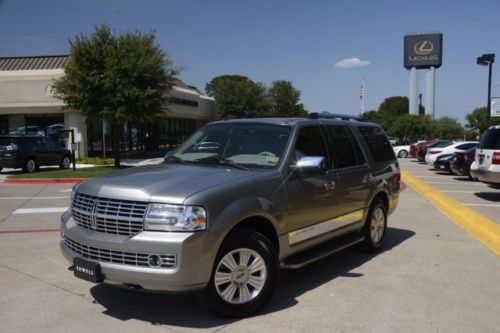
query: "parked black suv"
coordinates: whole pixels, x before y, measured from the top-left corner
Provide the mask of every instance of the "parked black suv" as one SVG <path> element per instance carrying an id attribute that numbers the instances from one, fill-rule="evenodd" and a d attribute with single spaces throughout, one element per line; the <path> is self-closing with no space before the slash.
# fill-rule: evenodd
<path id="1" fill-rule="evenodd" d="M 32 173 L 37 170 L 42 165 L 58 165 L 62 168 L 69 168 L 71 164 L 71 153 L 69 150 L 62 148 L 54 141 L 43 136 L 35 135 L 0 135 L 0 171 L 4 168 L 22 168 L 24 172 Z"/>

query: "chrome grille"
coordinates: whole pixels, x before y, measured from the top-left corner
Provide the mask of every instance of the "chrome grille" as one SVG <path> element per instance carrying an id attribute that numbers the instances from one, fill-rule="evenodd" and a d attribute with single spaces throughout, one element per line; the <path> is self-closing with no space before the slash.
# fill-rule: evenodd
<path id="1" fill-rule="evenodd" d="M 95 260 L 101 262 L 105 262 L 144 267 L 151 267 L 149 264 L 149 255 L 156 255 L 161 258 L 161 264 L 154 268 L 175 268 L 176 264 L 176 255 L 160 255 L 156 254 L 140 253 L 94 247 L 77 242 L 69 238 L 65 235 L 62 235 L 63 239 L 66 246 L 74 252 L 86 258 Z"/>
<path id="2" fill-rule="evenodd" d="M 100 198 L 75 192 L 71 207 L 72 215 L 78 225 L 82 227 L 104 233 L 130 236 L 138 233 L 143 230 L 143 222 L 148 203 L 134 201 Z"/>

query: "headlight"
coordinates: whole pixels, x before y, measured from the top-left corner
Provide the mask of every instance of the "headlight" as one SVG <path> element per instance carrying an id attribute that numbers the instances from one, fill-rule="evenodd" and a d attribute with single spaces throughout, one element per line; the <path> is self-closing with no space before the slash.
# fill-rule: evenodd
<path id="1" fill-rule="evenodd" d="M 149 204 L 144 222 L 144 226 L 145 230 L 160 231 L 193 231 L 206 230 L 207 224 L 207 216 L 204 208 L 197 206 L 187 206 L 163 204 Z"/>

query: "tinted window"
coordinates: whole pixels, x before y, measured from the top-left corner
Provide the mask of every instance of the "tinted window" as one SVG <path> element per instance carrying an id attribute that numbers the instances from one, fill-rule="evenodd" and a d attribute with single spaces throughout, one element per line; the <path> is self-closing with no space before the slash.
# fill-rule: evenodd
<path id="1" fill-rule="evenodd" d="M 494 129 L 489 129 L 483 136 L 479 145 L 480 150 L 481 149 L 500 149 L 500 129 L 492 128 Z"/>
<path id="2" fill-rule="evenodd" d="M 326 129 L 329 135 L 334 167 L 339 168 L 349 167 L 359 165 L 365 163 L 364 157 L 357 141 L 350 130 L 344 126 L 327 126 Z"/>
<path id="3" fill-rule="evenodd" d="M 456 149 L 465 150 L 466 150 L 473 147 L 477 146 L 477 144 L 475 143 L 466 143 L 468 144 L 463 144 L 456 146 Z"/>
<path id="4" fill-rule="evenodd" d="M 301 129 L 296 142 L 295 147 L 295 154 L 297 160 L 304 156 L 320 156 L 327 157 L 324 141 L 321 131 L 320 127 L 316 126 L 306 127 Z"/>
<path id="5" fill-rule="evenodd" d="M 390 143 L 385 133 L 381 127 L 361 126 L 360 125 L 359 129 L 366 142 L 375 162 L 380 162 L 394 160 L 395 158 L 394 152 Z"/>

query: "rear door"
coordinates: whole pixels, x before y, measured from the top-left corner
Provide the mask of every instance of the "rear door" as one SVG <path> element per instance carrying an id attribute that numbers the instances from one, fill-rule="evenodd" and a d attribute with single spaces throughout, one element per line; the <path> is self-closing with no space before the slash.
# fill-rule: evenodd
<path id="1" fill-rule="evenodd" d="M 338 180 L 337 189 L 340 199 L 339 205 L 337 209 L 337 214 L 341 216 L 336 225 L 338 229 L 361 220 L 367 203 L 367 199 L 372 191 L 374 177 L 371 173 L 365 156 L 363 153 L 359 143 L 348 126 L 344 125 L 326 125 L 324 127 L 327 134 L 331 159 L 331 163 L 335 174 Z"/>

